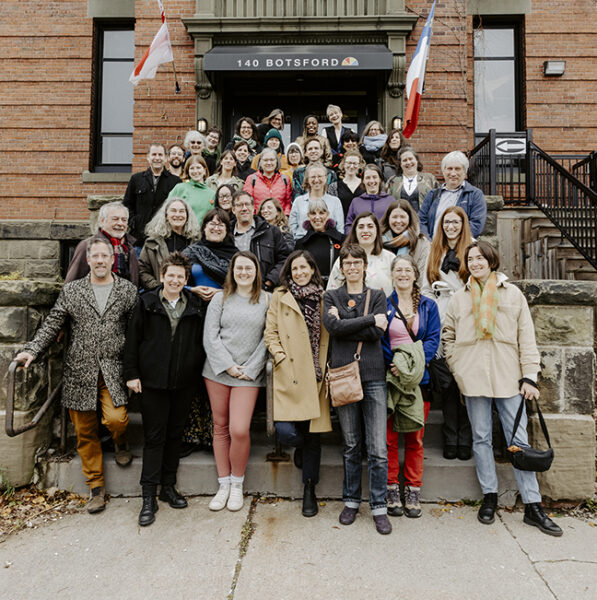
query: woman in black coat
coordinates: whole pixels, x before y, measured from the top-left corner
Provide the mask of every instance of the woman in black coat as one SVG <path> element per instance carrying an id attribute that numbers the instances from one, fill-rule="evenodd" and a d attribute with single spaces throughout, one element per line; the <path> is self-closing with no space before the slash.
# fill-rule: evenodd
<path id="1" fill-rule="evenodd" d="M 191 267 L 189 260 L 177 251 L 164 258 L 160 272 L 161 286 L 142 295 L 135 308 L 127 329 L 124 359 L 124 377 L 128 388 L 141 395 L 141 409 L 144 433 L 143 463 L 141 477 L 143 503 L 138 522 L 143 527 L 153 523 L 158 506 L 156 500 L 157 486 L 161 485 L 159 499 L 168 502 L 172 508 L 185 508 L 188 502 L 175 488 L 182 434 L 186 424 L 192 399 L 197 391 L 204 357 L 202 341 L 203 313 L 199 298 L 184 289 Z"/>

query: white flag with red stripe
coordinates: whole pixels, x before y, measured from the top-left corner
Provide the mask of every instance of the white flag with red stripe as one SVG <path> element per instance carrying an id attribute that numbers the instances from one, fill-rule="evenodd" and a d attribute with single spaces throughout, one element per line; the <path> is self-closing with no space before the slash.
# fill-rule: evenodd
<path id="1" fill-rule="evenodd" d="M 409 139 L 417 127 L 420 107 L 421 97 L 423 89 L 426 65 L 429 53 L 431 35 L 436 1 L 434 1 L 432 8 L 427 19 L 407 73 L 406 82 L 406 92 L 408 101 L 405 113 L 405 122 L 402 134 Z"/>
<path id="2" fill-rule="evenodd" d="M 171 44 L 163 7 L 161 0 L 157 0 L 161 13 L 162 25 L 153 40 L 150 46 L 146 51 L 140 61 L 136 66 L 129 79 L 136 86 L 141 79 L 154 79 L 158 68 L 162 64 L 174 61 Z"/>

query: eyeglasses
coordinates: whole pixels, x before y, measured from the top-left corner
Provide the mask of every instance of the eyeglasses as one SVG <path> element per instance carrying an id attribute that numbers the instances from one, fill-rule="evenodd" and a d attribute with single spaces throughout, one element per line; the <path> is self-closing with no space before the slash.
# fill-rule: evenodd
<path id="1" fill-rule="evenodd" d="M 214 221 L 211 221 L 206 224 L 206 226 L 213 228 L 223 228 L 226 226 L 222 223 Z"/>
<path id="2" fill-rule="evenodd" d="M 458 226 L 462 224 L 462 221 L 458 220 L 444 220 L 443 224 L 445 225 L 443 226 Z"/>
<path id="3" fill-rule="evenodd" d="M 343 261 L 342 266 L 345 267 L 356 267 L 360 266 L 364 264 L 364 262 L 361 258 L 353 261 Z"/>

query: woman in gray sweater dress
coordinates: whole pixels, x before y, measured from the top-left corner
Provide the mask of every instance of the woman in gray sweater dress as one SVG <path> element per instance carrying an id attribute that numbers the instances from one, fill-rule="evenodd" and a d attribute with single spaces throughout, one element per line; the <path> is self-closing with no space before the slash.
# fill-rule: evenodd
<path id="1" fill-rule="evenodd" d="M 213 415 L 214 435 L 213 446 L 220 488 L 208 506 L 212 510 L 221 510 L 226 506 L 229 510 L 236 511 L 241 509 L 243 504 L 243 481 L 250 450 L 250 424 L 259 389 L 265 385 L 264 369 L 266 358 L 266 348 L 263 337 L 265 318 L 269 302 L 267 293 L 261 290 L 261 278 L 259 264 L 255 255 L 247 251 L 241 251 L 233 256 L 222 293 L 217 293 L 211 301 L 206 314 L 203 339 L 206 357 L 203 373 Z"/>

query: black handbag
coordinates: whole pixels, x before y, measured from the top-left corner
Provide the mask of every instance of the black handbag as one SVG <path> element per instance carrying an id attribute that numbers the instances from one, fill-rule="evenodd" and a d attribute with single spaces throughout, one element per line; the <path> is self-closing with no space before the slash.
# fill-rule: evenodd
<path id="1" fill-rule="evenodd" d="M 515 468 L 525 471 L 544 472 L 550 468 L 554 458 L 554 452 L 550 442 L 548 431 L 541 411 L 537 402 L 537 412 L 543 433 L 549 447 L 547 450 L 539 450 L 532 448 L 520 448 L 514 445 L 514 438 L 520 423 L 525 400 L 521 397 L 521 402 L 515 419 L 511 441 L 509 446 L 506 451 L 510 461 Z"/>
<path id="2" fill-rule="evenodd" d="M 452 374 L 444 358 L 435 357 L 426 365 L 430 376 L 430 381 L 429 385 L 432 391 L 441 392 L 448 389 L 453 379 Z M 404 324 L 413 342 L 417 341 L 416 337 L 413 333 L 407 321 L 396 302 L 390 297 L 390 301 L 394 307 L 399 317 Z"/>

